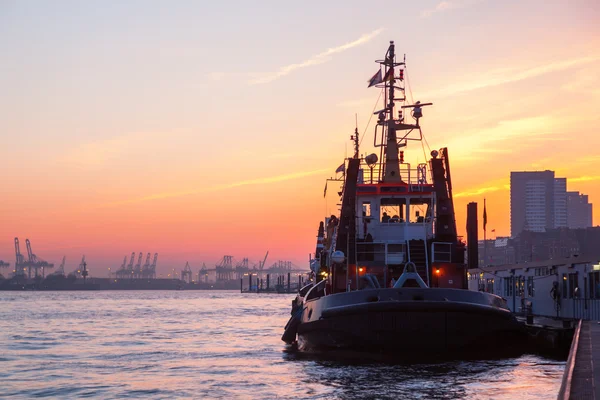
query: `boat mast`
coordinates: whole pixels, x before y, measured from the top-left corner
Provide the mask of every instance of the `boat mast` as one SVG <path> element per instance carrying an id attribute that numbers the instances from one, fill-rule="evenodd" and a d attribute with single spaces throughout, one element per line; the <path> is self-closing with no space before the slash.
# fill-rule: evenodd
<path id="1" fill-rule="evenodd" d="M 394 109 L 395 103 L 394 92 L 395 86 L 394 67 L 405 63 L 395 63 L 395 46 L 393 41 L 390 41 L 390 45 L 385 59 L 382 63 L 386 66 L 384 78 L 386 87 L 388 94 L 388 102 L 382 116 L 380 113 L 380 123 L 387 116 L 387 141 L 385 151 L 385 162 L 384 169 L 385 173 L 383 181 L 387 183 L 395 182 L 402 183 L 400 172 L 398 155 L 399 151 L 396 132 L 396 123 L 394 119 Z"/>
<path id="2" fill-rule="evenodd" d="M 354 149 L 354 154 L 353 158 L 358 159 L 359 157 L 359 147 L 360 145 L 358 128 L 357 121 L 357 115 L 355 115 L 356 121 L 355 130 L 353 135 L 351 135 L 351 140 L 353 141 Z"/>

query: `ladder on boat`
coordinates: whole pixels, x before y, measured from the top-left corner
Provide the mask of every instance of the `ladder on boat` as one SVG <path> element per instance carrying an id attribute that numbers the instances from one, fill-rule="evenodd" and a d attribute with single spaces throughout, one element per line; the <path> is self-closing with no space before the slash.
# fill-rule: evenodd
<path id="1" fill-rule="evenodd" d="M 408 260 L 414 264 L 416 268 L 416 271 L 426 284 L 430 286 L 428 266 L 428 257 L 426 245 L 426 241 L 424 240 L 413 239 L 407 242 L 408 248 Z"/>

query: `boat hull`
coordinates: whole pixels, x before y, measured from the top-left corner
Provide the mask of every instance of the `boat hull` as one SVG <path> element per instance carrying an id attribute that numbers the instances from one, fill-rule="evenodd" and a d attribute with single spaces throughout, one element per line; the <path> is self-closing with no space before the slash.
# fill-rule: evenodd
<path id="1" fill-rule="evenodd" d="M 521 327 L 509 310 L 501 306 L 502 299 L 488 294 L 454 289 L 403 288 L 393 289 L 368 290 L 337 294 L 307 301 L 297 331 L 299 349 L 305 351 L 340 350 L 367 351 L 373 353 L 398 354 L 407 358 L 427 355 L 437 357 L 485 353 L 499 350 L 503 351 L 521 342 L 518 338 L 524 334 Z"/>

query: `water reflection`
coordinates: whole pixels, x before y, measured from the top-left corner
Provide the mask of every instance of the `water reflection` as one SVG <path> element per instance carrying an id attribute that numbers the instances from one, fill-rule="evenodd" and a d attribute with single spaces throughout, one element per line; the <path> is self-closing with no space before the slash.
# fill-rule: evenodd
<path id="1" fill-rule="evenodd" d="M 526 399 L 555 397 L 564 364 L 532 356 L 501 360 L 402 365 L 374 362 L 360 363 L 301 356 L 287 350 L 280 338 L 289 314 L 290 295 L 261 295 L 230 292 L 86 292 L 20 293 L 0 292 L 0 381 L 0 398 L 11 396 L 69 398 L 86 396 L 100 398 L 329 398 L 402 398 L 409 399 L 432 398 L 515 398 Z"/>

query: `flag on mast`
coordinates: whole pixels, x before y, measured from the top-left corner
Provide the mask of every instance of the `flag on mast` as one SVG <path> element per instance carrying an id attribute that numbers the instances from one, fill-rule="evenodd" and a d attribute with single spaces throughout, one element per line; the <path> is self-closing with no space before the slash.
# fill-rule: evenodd
<path id="1" fill-rule="evenodd" d="M 394 78 L 394 76 L 393 72 L 394 72 L 393 68 L 389 68 L 387 72 L 384 77 L 383 76 L 382 82 L 387 81 L 389 81 Z"/>
<path id="2" fill-rule="evenodd" d="M 326 184 L 324 190 L 324 199 L 326 197 L 327 187 L 327 183 L 328 183 L 326 180 Z"/>
<path id="3" fill-rule="evenodd" d="M 486 231 L 487 219 L 486 203 L 486 199 L 484 197 L 484 202 L 483 219 L 483 227 L 484 231 Z"/>
<path id="4" fill-rule="evenodd" d="M 341 173 L 345 172 L 345 165 L 343 162 L 336 170 L 335 172 L 337 173 Z"/>
<path id="5" fill-rule="evenodd" d="M 382 81 L 381 69 L 379 69 L 370 79 L 368 82 L 369 83 L 368 87 L 374 86 L 382 82 L 383 80 Z"/>

